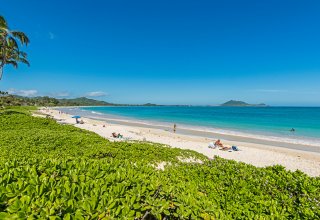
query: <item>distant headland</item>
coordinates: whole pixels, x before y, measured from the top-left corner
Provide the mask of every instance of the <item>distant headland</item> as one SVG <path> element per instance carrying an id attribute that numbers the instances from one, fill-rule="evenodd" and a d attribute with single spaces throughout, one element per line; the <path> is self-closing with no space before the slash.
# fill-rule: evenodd
<path id="1" fill-rule="evenodd" d="M 266 107 L 269 105 L 263 104 L 265 103 L 257 104 L 251 104 L 241 101 L 233 100 L 229 100 L 231 101 L 228 101 L 220 105 L 221 106 L 239 107 Z"/>
<path id="2" fill-rule="evenodd" d="M 138 105 L 138 104 L 133 105 L 131 104 L 119 104 L 111 103 L 104 101 L 87 98 L 85 97 L 73 98 L 65 99 L 67 98 L 59 99 L 55 98 L 46 96 L 30 97 L 26 97 L 14 95 L 6 94 L 8 93 L 2 93 L 4 94 L 0 94 L 0 106 L 160 106 L 155 104 L 150 103 L 142 104 Z"/>
<path id="3" fill-rule="evenodd" d="M 11 95 L 7 93 L 2 93 L 4 94 L 0 94 L 0 106 L 58 106 L 151 106 L 149 107 L 156 106 L 193 106 L 191 105 L 160 105 L 151 103 L 139 104 L 119 104 L 98 100 L 93 99 L 85 97 L 73 98 L 64 98 L 60 99 L 46 96 L 30 97 L 19 96 L 15 95 Z M 247 107 L 267 107 L 267 105 L 263 103 L 259 104 L 249 104 L 242 101 L 231 100 L 220 105 L 220 106 Z"/>

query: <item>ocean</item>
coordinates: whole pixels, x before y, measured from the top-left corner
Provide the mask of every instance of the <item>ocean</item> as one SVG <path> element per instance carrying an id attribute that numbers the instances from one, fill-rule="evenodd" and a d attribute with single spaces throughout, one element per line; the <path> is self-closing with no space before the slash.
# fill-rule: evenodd
<path id="1" fill-rule="evenodd" d="M 96 118 L 110 118 L 122 120 L 135 121 L 146 124 L 155 125 L 153 124 L 172 127 L 174 123 L 177 124 L 177 128 L 186 128 L 206 131 L 230 135 L 255 138 L 268 140 L 283 141 L 289 143 L 304 144 L 309 145 L 320 146 L 320 107 L 230 107 L 174 106 L 156 106 L 152 107 L 140 106 L 126 106 L 124 107 L 84 107 L 69 109 L 69 113 L 78 114 L 89 117 L 92 116 Z M 294 132 L 290 131 L 294 127 Z"/>

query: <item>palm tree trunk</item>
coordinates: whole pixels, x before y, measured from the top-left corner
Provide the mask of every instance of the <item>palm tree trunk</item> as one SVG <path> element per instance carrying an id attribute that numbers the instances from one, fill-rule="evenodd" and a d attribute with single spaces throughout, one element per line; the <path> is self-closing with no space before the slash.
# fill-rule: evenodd
<path id="1" fill-rule="evenodd" d="M 1 64 L 0 69 L 0 81 L 2 79 L 3 71 L 3 66 Z"/>
<path id="2" fill-rule="evenodd" d="M 5 51 L 6 41 L 7 33 L 5 33 L 2 37 L 1 35 L 2 40 L 1 44 L 2 46 L 1 51 L 2 57 L 0 57 L 1 58 L 0 61 L 0 82 L 2 79 L 4 66 L 6 63 L 6 49 Z"/>
<path id="3" fill-rule="evenodd" d="M 2 54 L 2 57 L 0 57 L 0 81 L 2 78 L 4 65 L 5 63 L 5 54 L 4 45 L 3 48 L 1 48 L 0 54 Z"/>
<path id="4" fill-rule="evenodd" d="M 0 60 L 0 81 L 2 79 L 4 66 L 6 63 L 6 56 L 4 48 L 1 49 L 3 49 L 2 52 L 2 58 Z"/>

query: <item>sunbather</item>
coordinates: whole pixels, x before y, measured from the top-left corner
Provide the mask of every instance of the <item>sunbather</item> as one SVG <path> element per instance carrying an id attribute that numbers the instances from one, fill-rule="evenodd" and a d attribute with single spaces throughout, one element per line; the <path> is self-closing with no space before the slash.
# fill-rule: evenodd
<path id="1" fill-rule="evenodd" d="M 221 142 L 219 138 L 215 143 L 214 145 L 217 147 L 219 147 L 224 148 L 223 144 Z"/>
<path id="2" fill-rule="evenodd" d="M 231 147 L 227 147 L 222 144 L 219 138 L 215 143 L 215 145 L 214 143 L 215 147 L 219 147 L 220 149 L 221 150 L 226 151 L 231 150 Z"/>
<path id="3" fill-rule="evenodd" d="M 225 146 L 220 149 L 220 150 L 224 151 L 228 151 L 231 150 L 231 147 L 225 147 Z"/>
<path id="4" fill-rule="evenodd" d="M 117 138 L 122 138 L 124 136 L 119 133 L 118 134 L 114 132 L 112 133 L 112 137 Z"/>

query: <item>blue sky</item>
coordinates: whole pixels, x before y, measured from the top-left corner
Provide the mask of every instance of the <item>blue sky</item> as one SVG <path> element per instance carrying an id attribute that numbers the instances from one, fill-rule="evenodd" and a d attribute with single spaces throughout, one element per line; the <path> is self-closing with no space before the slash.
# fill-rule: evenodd
<path id="1" fill-rule="evenodd" d="M 160 104 L 218 104 L 231 99 L 242 100 L 252 103 L 263 102 L 272 105 L 303 105 L 320 106 L 320 2 L 291 0 L 249 1 L 228 0 L 224 1 L 171 1 L 143 1 L 63 0 L 1 0 L 0 12 L 7 20 L 11 28 L 24 31 L 31 38 L 31 43 L 25 50 L 29 55 L 30 67 L 20 66 L 17 71 L 10 67 L 5 69 L 4 77 L 0 84 L 0 90 L 8 90 L 12 93 L 32 96 L 37 95 L 48 95 L 58 97 L 71 97 L 86 96 L 117 103 L 143 103 L 150 102 Z"/>

